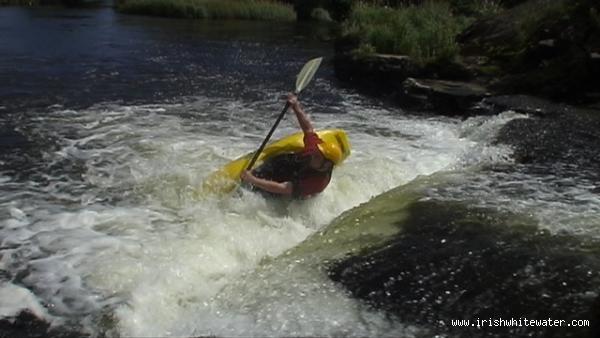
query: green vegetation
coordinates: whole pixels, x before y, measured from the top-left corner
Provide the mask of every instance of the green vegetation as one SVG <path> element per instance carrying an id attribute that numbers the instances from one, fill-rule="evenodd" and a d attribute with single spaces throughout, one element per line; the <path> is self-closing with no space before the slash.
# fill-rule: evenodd
<path id="1" fill-rule="evenodd" d="M 498 13 L 503 10 L 500 0 L 450 0 L 450 4 L 453 9 L 455 13 L 460 13 L 467 16 L 480 17 L 490 16 Z"/>
<path id="2" fill-rule="evenodd" d="M 420 5 L 396 8 L 388 8 L 362 4 L 356 6 L 349 18 L 343 23 L 342 36 L 354 38 L 359 41 L 358 50 L 360 54 L 371 51 L 379 53 L 408 55 L 416 61 L 424 64 L 454 58 L 458 52 L 459 48 L 455 40 L 456 35 L 464 29 L 467 23 L 466 18 L 456 16 L 452 13 L 450 5 L 445 2 L 439 2 L 427 1 Z"/>
<path id="3" fill-rule="evenodd" d="M 503 4 L 512 2 L 508 0 L 432 0 L 438 2 L 444 2 L 449 4 L 454 13 L 470 17 L 480 17 L 495 14 L 503 10 Z M 431 0 L 360 0 L 361 4 L 366 4 L 374 6 L 382 7 L 399 8 L 411 5 L 421 5 L 428 1 L 433 1 Z M 512 0 L 513 1 L 525 1 L 523 0 Z"/>
<path id="4" fill-rule="evenodd" d="M 296 17 L 292 6 L 277 2 L 264 0 L 231 0 L 227 1 L 219 0 L 125 0 L 117 7 L 120 11 L 130 14 L 139 14 L 159 16 L 200 19 L 233 19 L 256 20 L 285 21 L 294 21 Z"/>
<path id="5" fill-rule="evenodd" d="M 0 0 L 0 6 L 34 6 L 39 5 L 39 0 Z"/>

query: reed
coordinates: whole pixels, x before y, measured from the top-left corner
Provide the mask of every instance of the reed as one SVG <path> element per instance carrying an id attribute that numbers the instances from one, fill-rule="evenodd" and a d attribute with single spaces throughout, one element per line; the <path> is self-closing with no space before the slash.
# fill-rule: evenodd
<path id="1" fill-rule="evenodd" d="M 351 36 L 360 41 L 359 51 L 372 51 L 380 53 L 408 55 L 417 62 L 426 63 L 453 58 L 458 52 L 459 48 L 455 40 L 456 35 L 466 26 L 468 20 L 454 15 L 448 3 L 429 1 L 420 5 L 395 8 L 391 8 L 362 4 L 356 6 L 349 19 L 344 22 L 342 28 L 342 35 Z"/>
<path id="2" fill-rule="evenodd" d="M 291 5 L 265 0 L 231 0 L 227 1 L 219 0 L 125 0 L 118 5 L 118 9 L 124 13 L 131 14 L 139 14 L 157 16 L 197 19 L 231 19 L 254 20 L 283 21 L 292 21 L 296 19 L 296 15 Z"/>

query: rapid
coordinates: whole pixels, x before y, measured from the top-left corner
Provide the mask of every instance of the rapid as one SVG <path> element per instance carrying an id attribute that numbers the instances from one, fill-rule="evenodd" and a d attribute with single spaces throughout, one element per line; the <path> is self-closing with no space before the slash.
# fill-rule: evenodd
<path id="1" fill-rule="evenodd" d="M 528 117 L 508 111 L 496 116 L 482 116 L 465 119 L 423 115 L 394 108 L 345 88 L 334 79 L 331 63 L 323 65 L 301 99 L 317 128 L 342 128 L 349 134 L 352 155 L 336 172 L 326 192 L 308 201 L 274 202 L 247 191 L 224 197 L 205 195 L 200 189 L 204 178 L 227 162 L 257 148 L 283 104 L 284 93 L 292 87 L 295 74 L 309 57 L 331 56 L 330 45 L 303 34 L 302 27 L 270 28 L 263 24 L 240 23 L 235 26 L 119 16 L 107 8 L 70 11 L 0 8 L 4 33 L 0 37 L 0 76 L 11 81 L 0 86 L 4 144 L 0 166 L 0 316 L 9 318 L 25 308 L 53 324 L 96 336 L 417 336 L 421 327 L 395 320 L 353 298 L 344 288 L 329 279 L 319 260 L 295 264 L 277 259 L 348 211 L 389 190 L 433 174 L 452 184 L 430 189 L 428 197 L 447 201 L 469 198 L 474 204 L 528 214 L 549 230 L 600 237 L 597 218 L 600 214 L 600 199 L 589 191 L 594 182 L 565 183 L 552 177 L 487 171 L 488 167 L 513 165 L 510 147 L 493 142 L 497 131 L 509 120 Z M 296 132 L 298 126 L 290 113 L 275 132 L 274 139 Z M 24 43 L 13 41 L 18 30 L 25 30 Z"/>

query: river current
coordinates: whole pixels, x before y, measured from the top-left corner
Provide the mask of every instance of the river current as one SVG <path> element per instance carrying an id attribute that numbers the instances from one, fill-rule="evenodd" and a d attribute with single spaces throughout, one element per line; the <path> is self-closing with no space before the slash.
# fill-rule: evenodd
<path id="1" fill-rule="evenodd" d="M 303 25 L 241 22 L 198 22 L 123 16 L 110 9 L 46 9 L 0 8 L 0 120 L 2 124 L 0 164 L 0 316 L 9 318 L 25 308 L 52 323 L 95 335 L 124 336 L 309 336 L 344 335 L 367 336 L 415 336 L 421 328 L 391 318 L 353 298 L 318 267 L 261 273 L 254 269 L 293 248 L 343 213 L 389 190 L 425 175 L 443 173 L 454 184 L 430 191 L 431 199 L 472 200 L 474 204 L 536 217 L 547 230 L 599 238 L 600 199 L 592 192 L 594 181 L 563 182 L 550 176 L 485 171 L 489 167 L 513 166 L 510 147 L 493 143 L 497 131 L 509 120 L 528 117 L 508 111 L 501 114 L 462 119 L 410 113 L 363 96 L 339 84 L 333 76 L 331 42 L 320 42 L 318 29 Z M 329 188 L 315 199 L 282 204 L 249 192 L 224 198 L 200 196 L 203 178 L 229 161 L 257 148 L 283 104 L 284 93 L 292 89 L 295 74 L 309 58 L 324 56 L 326 60 L 301 99 L 318 128 L 343 128 L 349 135 L 353 153 L 335 173 Z M 296 121 L 289 114 L 275 133 L 275 139 L 297 131 Z"/>

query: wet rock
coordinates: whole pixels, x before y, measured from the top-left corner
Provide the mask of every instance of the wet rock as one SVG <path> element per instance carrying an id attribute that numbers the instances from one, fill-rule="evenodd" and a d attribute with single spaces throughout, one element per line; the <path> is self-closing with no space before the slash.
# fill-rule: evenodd
<path id="1" fill-rule="evenodd" d="M 598 296 L 595 301 L 593 306 L 593 310 L 592 317 L 596 319 L 590 324 L 592 324 L 591 329 L 591 337 L 600 337 L 600 296 Z"/>
<path id="2" fill-rule="evenodd" d="M 393 94 L 402 90 L 402 82 L 409 77 L 417 77 L 423 74 L 423 69 L 407 56 L 399 55 L 389 55 L 379 54 L 363 57 L 358 57 L 349 53 L 337 54 L 335 58 L 335 73 L 338 78 L 362 89 L 375 93 Z"/>
<path id="3" fill-rule="evenodd" d="M 497 142 L 511 145 L 514 150 L 514 157 L 517 162 L 546 168 L 549 174 L 561 175 L 573 177 L 586 178 L 596 182 L 600 182 L 600 125 L 600 115 L 594 112 L 588 112 L 578 111 L 564 113 L 552 118 L 541 118 L 519 119 L 510 121 L 501 129 L 497 137 Z"/>
<path id="4" fill-rule="evenodd" d="M 493 47 L 495 45 L 503 46 L 513 39 L 514 35 L 514 29 L 511 21 L 506 19 L 502 16 L 495 16 L 497 17 L 479 20 L 474 23 L 457 36 L 457 41 L 462 44 L 462 52 L 468 55 L 483 55 L 490 54 L 489 52 Z"/>
<path id="5" fill-rule="evenodd" d="M 511 110 L 519 113 L 545 117 L 556 116 L 567 113 L 574 113 L 577 109 L 567 104 L 553 102 L 548 100 L 537 97 L 526 95 L 502 95 L 485 98 L 480 104 L 480 107 L 483 107 L 493 114 L 497 114 L 506 111 Z"/>
<path id="6" fill-rule="evenodd" d="M 449 80 L 466 80 L 471 79 L 474 75 L 472 71 L 464 64 L 456 61 L 441 61 L 425 65 L 419 64 L 406 55 L 376 54 L 364 56 L 358 56 L 350 52 L 339 52 L 336 56 L 334 61 L 336 76 L 342 80 L 351 82 L 354 84 L 361 85 L 362 81 L 367 80 L 366 85 L 389 91 L 398 89 L 406 78 L 412 77 L 419 78 L 443 78 Z"/>
<path id="7" fill-rule="evenodd" d="M 62 328 L 51 328 L 51 324 L 26 311 L 22 311 L 19 315 L 14 318 L 0 320 L 0 337 L 5 338 L 14 337 L 45 338 L 71 338 L 88 337 L 89 335 L 81 332 L 69 331 Z"/>
<path id="8" fill-rule="evenodd" d="M 464 82 L 439 80 L 407 78 L 403 83 L 403 87 L 406 98 L 404 99 L 405 105 L 416 107 L 420 109 L 434 109 L 441 113 L 451 115 L 464 115 L 472 106 L 483 98 L 489 95 L 487 89 L 477 84 Z"/>
<path id="9" fill-rule="evenodd" d="M 474 76 L 467 66 L 457 62 L 444 62 L 426 65 L 422 65 L 415 62 L 408 56 L 399 55 L 377 54 L 369 56 L 358 57 L 350 53 L 336 55 L 335 62 L 335 69 L 337 77 L 365 93 L 371 95 L 390 99 L 404 107 L 429 110 L 434 109 L 444 114 L 464 114 L 466 108 L 487 95 L 487 90 L 478 84 L 459 81 L 469 79 Z M 436 80 L 442 78 L 448 80 Z"/>
<path id="10" fill-rule="evenodd" d="M 586 319 L 594 323 L 594 298 L 588 296 L 599 292 L 600 262 L 595 255 L 589 253 L 589 246 L 568 235 L 551 235 L 542 231 L 525 219 L 480 208 L 471 208 L 460 203 L 422 201 L 411 204 L 406 218 L 397 220 L 402 231 L 377 248 L 337 262 L 330 267 L 330 278 L 347 288 L 353 296 L 364 301 L 373 307 L 399 317 L 401 321 L 431 327 L 440 334 L 455 337 L 593 337 L 589 327 L 537 327 L 527 326 L 493 327 L 484 324 L 479 327 L 453 327 L 450 321 L 454 319 L 532 319 Z M 598 250 L 598 243 L 591 246 Z"/>

